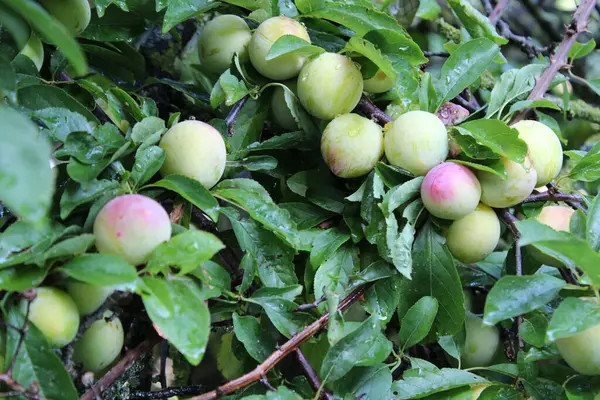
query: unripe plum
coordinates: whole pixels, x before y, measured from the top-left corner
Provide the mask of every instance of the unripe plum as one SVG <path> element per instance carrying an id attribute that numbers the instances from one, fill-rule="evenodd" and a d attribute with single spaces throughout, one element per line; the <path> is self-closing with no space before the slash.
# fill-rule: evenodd
<path id="1" fill-rule="evenodd" d="M 289 131 L 297 131 L 299 128 L 297 123 L 286 103 L 285 98 L 285 91 L 287 90 L 279 86 L 274 89 L 271 101 L 271 106 L 274 119 L 281 127 Z M 284 83 L 293 93 L 297 93 L 297 85 L 295 81 L 289 81 Z"/>
<path id="2" fill-rule="evenodd" d="M 79 313 L 76 305 L 72 298 L 66 293 L 54 287 L 40 287 L 36 289 L 36 298 L 31 302 L 29 315 L 29 319 L 41 332 L 45 336 L 49 343 L 54 348 L 60 348 L 71 342 L 75 337 L 79 329 L 80 319 Z M 23 314 L 26 312 L 27 300 L 22 300 L 20 304 L 20 309 Z"/>
<path id="3" fill-rule="evenodd" d="M 285 80 L 297 76 L 304 64 L 306 57 L 295 54 L 291 54 L 283 55 L 274 59 L 266 60 L 266 57 L 273 44 L 281 37 L 285 35 L 294 35 L 310 43 L 310 38 L 304 26 L 297 21 L 287 17 L 281 16 L 277 16 L 268 19 L 261 23 L 252 36 L 249 46 L 249 54 L 250 60 L 254 67 L 265 77 L 275 80 Z"/>
<path id="4" fill-rule="evenodd" d="M 405 169 L 417 176 L 425 175 L 431 169 L 445 160 L 448 153 L 448 134 L 446 128 L 440 119 L 434 114 L 423 111 L 409 111 L 392 122 L 385 132 L 385 153 L 388 160 L 391 164 Z"/>
<path id="5" fill-rule="evenodd" d="M 567 92 L 570 94 L 574 93 L 573 92 L 573 88 L 572 84 L 568 81 L 559 84 L 555 86 L 551 89 L 551 92 L 556 95 L 562 97 L 564 94 L 565 90 L 565 86 L 566 86 Z"/>
<path id="6" fill-rule="evenodd" d="M 585 375 L 600 375 L 600 323 L 590 328 L 573 336 L 556 340 L 556 344 L 561 355 L 570 367 L 580 374 Z"/>
<path id="7" fill-rule="evenodd" d="M 124 333 L 122 324 L 119 318 L 115 316 L 110 312 L 106 312 L 102 318 L 94 322 L 85 332 L 81 338 L 74 345 L 74 357 L 75 361 L 82 363 L 85 370 L 95 372 L 100 371 L 112 363 L 119 355 L 123 346 L 124 340 Z"/>
<path id="8" fill-rule="evenodd" d="M 32 33 L 28 41 L 21 51 L 20 53 L 26 56 L 32 60 L 38 71 L 40 71 L 44 61 L 44 49 L 41 41 L 36 35 Z"/>
<path id="9" fill-rule="evenodd" d="M 493 252 L 499 242 L 500 234 L 500 222 L 495 212 L 489 207 L 480 203 L 474 211 L 462 218 L 453 222 L 450 226 L 446 234 L 448 248 L 454 257 L 463 263 L 472 263 L 477 262 L 483 259 Z"/>
<path id="10" fill-rule="evenodd" d="M 558 176 L 562 168 L 563 162 L 563 155 L 561 143 L 556 134 L 548 126 L 536 121 L 525 120 L 517 123 L 512 127 L 519 131 L 519 138 L 526 142 L 528 146 L 528 156 L 537 174 L 536 186 L 543 186 L 549 183 Z"/>
<path id="11" fill-rule="evenodd" d="M 368 79 L 364 80 L 364 91 L 371 93 L 382 93 L 386 92 L 390 90 L 394 87 L 394 81 L 390 78 L 382 71 L 378 70 L 376 74 L 372 77 Z"/>
<path id="12" fill-rule="evenodd" d="M 122 195 L 108 202 L 99 212 L 94 223 L 93 230 L 96 240 L 96 247 L 99 252 L 118 255 L 133 265 L 137 265 L 145 262 L 150 254 L 158 245 L 169 240 L 171 236 L 171 226 L 168 214 L 160 204 L 153 199 L 140 195 Z"/>
<path id="13" fill-rule="evenodd" d="M 491 207 L 500 208 L 510 207 L 522 202 L 527 196 L 531 194 L 536 185 L 537 178 L 537 174 L 530 161 L 527 157 L 523 165 L 513 161 L 504 158 L 502 159 L 506 172 L 506 179 L 504 180 L 498 176 L 490 172 L 484 171 L 478 171 L 477 176 L 480 182 L 482 190 L 481 202 Z"/>
<path id="14" fill-rule="evenodd" d="M 66 285 L 67 292 L 75 302 L 81 316 L 89 315 L 98 309 L 114 291 L 113 287 L 105 286 L 98 286 L 76 281 L 69 281 Z"/>
<path id="15" fill-rule="evenodd" d="M 334 175 L 343 178 L 353 178 L 365 175 L 371 171 L 383 155 L 383 136 L 381 127 L 371 120 L 352 113 L 338 116 L 326 126 L 321 139 L 321 152 L 326 163 Z"/>
<path id="16" fill-rule="evenodd" d="M 357 105 L 361 97 L 363 89 L 363 82 L 361 73 L 351 59 L 343 55 L 334 53 L 323 53 L 306 64 L 302 69 L 298 78 L 298 96 L 303 106 L 312 116 L 329 121 L 339 115 L 351 112 Z"/>
<path id="17" fill-rule="evenodd" d="M 481 189 L 480 184 L 474 173 L 465 166 L 452 162 L 443 162 L 432 169 L 426 174 L 421 187 L 421 195 L 425 208 L 433 215 L 439 218 L 454 220 L 459 219 L 474 211 L 479 203 L 481 195 Z"/>
<path id="18" fill-rule="evenodd" d="M 87 0 L 40 0 L 40 2 L 49 13 L 67 28 L 73 35 L 77 35 L 84 31 L 89 24 L 91 17 L 91 9 Z"/>
<path id="19" fill-rule="evenodd" d="M 536 218 L 537 221 L 546 225 L 557 231 L 570 232 L 570 220 L 575 211 L 569 207 L 563 206 L 545 206 Z M 540 262 L 546 265 L 560 268 L 565 266 L 564 264 L 555 258 L 542 252 L 536 248 L 529 246 L 531 255 Z"/>
<path id="20" fill-rule="evenodd" d="M 465 320 L 466 336 L 463 354 L 461 356 L 461 368 L 481 367 L 490 365 L 494 358 L 500 342 L 499 330 L 494 326 L 483 325 L 483 319 L 468 313 Z"/>
<path id="21" fill-rule="evenodd" d="M 209 71 L 220 74 L 229 68 L 235 53 L 239 53 L 241 63 L 247 61 L 248 57 L 247 47 L 252 35 L 248 26 L 243 19 L 235 15 L 220 15 L 208 22 L 205 26 L 200 37 L 199 44 L 200 58 L 203 66 Z"/>
<path id="22" fill-rule="evenodd" d="M 166 152 L 166 158 L 159 172 L 164 176 L 175 174 L 180 174 L 196 180 L 209 189 L 219 181 L 224 172 L 227 157 L 225 143 L 220 133 L 210 125 L 200 121 L 188 120 L 174 125 L 163 137 L 159 145 Z"/>

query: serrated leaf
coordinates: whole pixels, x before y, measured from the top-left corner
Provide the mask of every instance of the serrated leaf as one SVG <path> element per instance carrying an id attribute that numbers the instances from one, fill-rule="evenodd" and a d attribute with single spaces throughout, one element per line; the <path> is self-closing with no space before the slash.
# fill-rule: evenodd
<path id="1" fill-rule="evenodd" d="M 165 151 L 161 148 L 157 146 L 150 146 L 150 147 L 138 149 L 130 178 L 134 186 L 142 185 L 152 178 L 160 169 L 166 157 Z"/>
<path id="2" fill-rule="evenodd" d="M 93 201 L 100 197 L 105 193 L 119 187 L 118 182 L 106 180 L 94 180 L 90 182 L 79 184 L 73 182 L 68 184 L 60 199 L 60 215 L 61 219 L 65 219 L 78 207 L 82 205 Z"/>
<path id="3" fill-rule="evenodd" d="M 137 278 L 137 273 L 134 266 L 129 264 L 119 256 L 108 254 L 84 254 L 74 258 L 58 269 L 69 276 L 80 281 L 100 286 L 111 286 L 116 284 L 129 283 L 134 282 Z"/>
<path id="4" fill-rule="evenodd" d="M 366 300 L 364 304 L 365 311 L 372 315 L 376 315 L 379 320 L 385 323 L 389 322 L 395 314 L 396 309 L 400 298 L 400 294 L 398 290 L 398 278 L 395 277 L 390 279 L 383 279 L 379 280 L 366 291 L 364 296 Z"/>
<path id="5" fill-rule="evenodd" d="M 346 291 L 349 282 L 349 278 L 355 266 L 354 261 L 355 256 L 353 247 L 349 244 L 341 247 L 331 255 L 327 261 L 319 267 L 315 274 L 314 281 L 315 298 L 319 298 L 327 292 L 342 294 Z"/>
<path id="6" fill-rule="evenodd" d="M 272 323 L 280 333 L 289 338 L 295 335 L 311 322 L 312 318 L 309 314 L 302 312 L 296 312 L 297 304 L 276 292 L 285 289 L 264 288 L 256 291 L 252 296 L 250 300 L 262 307 Z M 302 286 L 295 286 L 299 290 L 291 293 L 297 295 L 302 290 Z"/>
<path id="7" fill-rule="evenodd" d="M 486 16 L 482 14 L 469 2 L 465 0 L 449 0 L 448 3 L 451 7 L 465 28 L 472 38 L 487 38 L 499 45 L 503 45 L 508 43 L 507 39 L 497 33 L 495 28 Z"/>
<path id="8" fill-rule="evenodd" d="M 395 395 L 397 400 L 405 400 L 422 398 L 435 393 L 463 386 L 489 382 L 487 380 L 479 376 L 466 371 L 448 368 L 444 368 L 436 371 L 420 370 L 419 374 L 394 382 L 392 386 L 392 390 Z"/>
<path id="9" fill-rule="evenodd" d="M 162 32 L 166 33 L 178 24 L 197 15 L 204 13 L 219 5 L 215 2 L 210 0 L 167 0 L 167 10 L 164 17 L 162 28 Z"/>
<path id="10" fill-rule="evenodd" d="M 282 36 L 275 41 L 268 52 L 265 58 L 267 61 L 275 59 L 284 55 L 294 54 L 302 56 L 309 56 L 319 54 L 325 51 L 323 48 L 317 46 L 311 45 L 311 43 L 297 36 L 288 34 Z"/>
<path id="11" fill-rule="evenodd" d="M 244 344 L 244 346 L 250 355 L 258 362 L 262 362 L 276 349 L 276 344 L 272 337 L 268 335 L 263 331 L 257 318 L 250 316 L 239 316 L 236 312 L 233 315 L 233 320 L 234 332 L 238 340 Z"/>
<path id="12" fill-rule="evenodd" d="M 519 138 L 517 130 L 509 127 L 503 121 L 490 119 L 482 119 L 464 123 L 455 128 L 458 134 L 470 136 L 475 140 L 477 144 L 487 148 L 496 154 L 519 163 L 523 162 L 527 154 L 527 144 Z"/>
<path id="13" fill-rule="evenodd" d="M 388 400 L 392 398 L 391 390 L 392 380 L 392 374 L 390 368 L 384 365 L 376 365 L 369 367 L 355 367 L 346 375 L 335 382 L 336 391 L 347 396 L 352 396 L 353 399 Z"/>
<path id="14" fill-rule="evenodd" d="M 74 255 L 79 255 L 86 252 L 95 242 L 95 237 L 91 234 L 82 234 L 62 241 L 54 245 L 45 252 L 43 258 L 46 260 L 55 258 L 70 257 Z"/>
<path id="15" fill-rule="evenodd" d="M 501 116 L 504 109 L 510 102 L 524 98 L 532 90 L 535 85 L 537 78 L 541 75 L 545 68 L 543 64 L 529 64 L 520 69 L 512 69 L 504 72 L 492 90 L 491 96 L 486 114 L 486 118 L 490 118 L 497 114 Z"/>

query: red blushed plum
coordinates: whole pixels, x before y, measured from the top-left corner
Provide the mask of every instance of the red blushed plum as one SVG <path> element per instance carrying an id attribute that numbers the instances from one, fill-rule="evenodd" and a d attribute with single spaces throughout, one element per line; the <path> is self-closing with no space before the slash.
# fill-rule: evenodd
<path id="1" fill-rule="evenodd" d="M 118 255 L 133 265 L 144 263 L 149 255 L 158 245 L 169 240 L 171 236 L 171 225 L 168 214 L 160 204 L 154 200 L 142 195 L 122 195 L 108 202 L 101 210 L 96 217 L 93 229 L 96 240 L 96 247 L 99 252 Z"/>
<path id="2" fill-rule="evenodd" d="M 220 74 L 229 68 L 232 62 L 234 55 L 238 52 L 241 62 L 246 62 L 248 58 L 248 54 L 247 47 L 252 35 L 248 26 L 243 19 L 235 15 L 220 15 L 211 20 L 205 25 L 199 40 L 199 44 L 200 58 L 203 66 L 209 71 Z"/>
<path id="3" fill-rule="evenodd" d="M 600 375 L 600 323 L 588 329 L 573 336 L 556 340 L 556 344 L 561 355 L 570 367 L 580 374 L 585 375 Z"/>
<path id="4" fill-rule="evenodd" d="M 477 177 L 480 182 L 482 190 L 481 202 L 491 207 L 498 208 L 502 208 L 511 207 L 522 202 L 525 198 L 531 194 L 536 185 L 537 177 L 536 171 L 533 167 L 529 158 L 526 158 L 524 164 L 520 164 L 516 162 L 506 159 L 502 159 L 506 172 L 506 180 L 492 173 L 484 171 L 477 171 Z"/>
<path id="5" fill-rule="evenodd" d="M 528 147 L 528 155 L 537 174 L 536 187 L 545 185 L 549 183 L 558 176 L 562 168 L 563 162 L 563 157 L 562 146 L 556 134 L 547 126 L 537 121 L 525 120 L 514 124 L 513 128 L 517 129 L 519 133 L 519 138 L 526 142 Z"/>
<path id="6" fill-rule="evenodd" d="M 462 218 L 453 222 L 446 233 L 447 245 L 453 256 L 462 263 L 473 263 L 482 260 L 494 251 L 500 239 L 500 222 L 495 212 L 489 207 L 480 203 L 474 211 Z"/>
<path id="7" fill-rule="evenodd" d="M 353 178 L 362 176 L 370 172 L 381 158 L 383 153 L 383 137 L 381 127 L 371 120 L 352 113 L 342 115 L 331 121 L 324 130 L 321 142 L 321 150 L 324 160 L 335 175 L 342 178 Z"/>
<path id="8" fill-rule="evenodd" d="M 433 215 L 439 218 L 454 220 L 459 219 L 474 211 L 479 203 L 481 195 L 481 189 L 480 184 L 474 173 L 465 166 L 452 162 L 445 162 L 435 167 L 428 172 L 424 179 L 421 189 L 421 195 L 425 208 Z"/>
<path id="9" fill-rule="evenodd" d="M 364 91 L 371 93 L 382 93 L 386 92 L 390 90 L 394 87 L 394 81 L 390 78 L 382 71 L 378 70 L 376 74 L 372 77 L 368 79 L 364 80 Z"/>
<path id="10" fill-rule="evenodd" d="M 384 145 L 386 157 L 391 164 L 405 169 L 417 176 L 423 176 L 431 169 L 445 160 L 448 154 L 448 136 L 446 128 L 440 119 L 434 114 L 422 111 L 409 111 L 398 118 L 386 127 L 384 138 Z"/>
<path id="11" fill-rule="evenodd" d="M 166 158 L 159 172 L 164 176 L 175 174 L 180 174 L 196 180 L 208 189 L 215 185 L 221 178 L 225 169 L 227 153 L 225 143 L 220 133 L 212 126 L 201 121 L 190 120 L 179 123 L 170 128 L 161 140 L 159 145 L 165 152 Z"/>
<path id="12" fill-rule="evenodd" d="M 323 53 L 306 64 L 302 69 L 298 78 L 298 97 L 303 106 L 312 116 L 329 121 L 339 115 L 351 112 L 359 102 L 363 89 L 363 82 L 361 72 L 350 58 L 336 53 Z"/>
<path id="13" fill-rule="evenodd" d="M 248 49 L 250 60 L 253 65 L 259 73 L 268 78 L 275 80 L 284 80 L 292 78 L 298 75 L 304 64 L 306 57 L 295 54 L 288 54 L 269 60 L 266 59 L 267 54 L 275 42 L 281 37 L 285 35 L 294 35 L 310 43 L 310 38 L 304 26 L 298 22 L 290 18 L 282 16 L 276 16 L 268 19 L 261 23 L 252 36 Z"/>

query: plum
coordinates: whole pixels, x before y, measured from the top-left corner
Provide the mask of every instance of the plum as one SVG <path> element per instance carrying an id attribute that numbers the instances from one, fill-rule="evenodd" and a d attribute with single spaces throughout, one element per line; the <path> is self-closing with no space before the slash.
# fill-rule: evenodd
<path id="1" fill-rule="evenodd" d="M 474 173 L 468 168 L 462 165 L 452 162 L 443 162 L 432 169 L 426 174 L 421 187 L 421 195 L 425 208 L 433 215 L 439 218 L 454 220 L 462 218 L 475 210 L 480 201 L 481 193 L 481 187 Z"/>
<path id="2" fill-rule="evenodd" d="M 217 16 L 205 25 L 199 40 L 199 50 L 202 66 L 211 72 L 221 74 L 230 67 L 234 55 L 238 52 L 241 62 L 246 62 L 248 59 L 248 45 L 252 36 L 250 29 L 243 19 L 235 15 L 230 14 Z"/>
<path id="3" fill-rule="evenodd" d="M 90 22 L 91 18 L 91 9 L 88 0 L 40 0 L 40 2 L 47 11 L 57 20 L 62 24 L 74 35 L 78 35 L 86 29 Z"/>
<path id="4" fill-rule="evenodd" d="M 227 154 L 225 143 L 222 136 L 213 126 L 200 121 L 188 120 L 179 123 L 170 128 L 161 140 L 159 145 L 165 152 L 166 158 L 159 172 L 164 176 L 175 174 L 180 174 L 196 180 L 208 189 L 215 185 L 222 177 L 225 167 Z"/>
<path id="5" fill-rule="evenodd" d="M 285 35 L 294 35 L 310 43 L 310 38 L 304 26 L 299 22 L 287 17 L 281 16 L 276 16 L 263 21 L 255 31 L 252 36 L 248 48 L 250 60 L 253 65 L 259 73 L 268 78 L 275 80 L 284 80 L 292 78 L 298 75 L 304 64 L 306 57 L 296 54 L 288 54 L 269 60 L 266 57 L 273 44 L 281 37 Z"/>
<path id="6" fill-rule="evenodd" d="M 383 153 L 383 136 L 381 127 L 371 120 L 352 113 L 338 116 L 326 126 L 321 139 L 321 152 L 326 163 L 334 175 L 343 178 L 353 178 L 362 176 L 370 172 L 381 158 Z"/>
<path id="7" fill-rule="evenodd" d="M 74 345 L 74 360 L 83 364 L 84 370 L 89 371 L 96 372 L 100 371 L 112 363 L 119 355 L 123 347 L 124 341 L 124 333 L 122 324 L 119 318 L 115 316 L 110 311 L 106 311 L 102 318 L 96 321 L 86 330 L 81 338 Z"/>
<path id="8" fill-rule="evenodd" d="M 500 234 L 500 222 L 495 212 L 489 207 L 480 203 L 474 211 L 462 218 L 453 222 L 446 233 L 447 245 L 453 256 L 458 260 L 464 263 L 473 263 L 483 259 L 493 252 L 499 242 Z"/>
<path id="9" fill-rule="evenodd" d="M 543 186 L 549 183 L 558 176 L 562 168 L 563 160 L 562 146 L 556 134 L 548 126 L 536 121 L 525 120 L 514 124 L 513 128 L 517 129 L 519 133 L 519 138 L 526 142 L 528 146 L 528 156 L 537 174 L 536 186 Z"/>
<path id="10" fill-rule="evenodd" d="M 40 39 L 36 35 L 32 33 L 28 41 L 21 51 L 20 54 L 24 55 L 31 59 L 36 67 L 39 72 L 43 66 L 44 58 L 44 50 L 43 45 Z"/>
<path id="11" fill-rule="evenodd" d="M 377 94 L 386 92 L 390 90 L 394 87 L 394 81 L 390 78 L 382 71 L 378 70 L 376 74 L 372 77 L 363 81 L 364 91 Z"/>
<path id="12" fill-rule="evenodd" d="M 531 194 L 536 185 L 537 178 L 537 174 L 530 161 L 527 157 L 523 165 L 505 158 L 501 158 L 506 171 L 506 180 L 490 172 L 484 171 L 478 171 L 477 176 L 480 182 L 482 191 L 481 202 L 491 207 L 500 208 L 511 207 L 522 202 L 525 198 Z"/>
<path id="13" fill-rule="evenodd" d="M 463 353 L 461 355 L 461 368 L 481 367 L 490 365 L 494 358 L 498 349 L 500 342 L 499 330 L 494 326 L 488 326 L 483 324 L 483 320 L 473 314 L 467 313 L 465 321 L 466 336 Z"/>
<path id="14" fill-rule="evenodd" d="M 98 286 L 76 281 L 69 281 L 66 285 L 67 292 L 72 298 L 76 304 L 81 316 L 89 315 L 98 309 L 114 291 L 114 288 L 106 286 Z"/>
<path id="15" fill-rule="evenodd" d="M 66 293 L 54 287 L 38 287 L 36 290 L 36 296 L 30 306 L 29 319 L 41 332 L 45 336 L 49 343 L 54 348 L 60 348 L 70 343 L 75 337 L 78 331 L 80 323 L 80 316 L 76 305 L 72 298 Z M 27 305 L 27 301 L 23 299 L 20 304 L 20 311 L 25 314 Z"/>
<path id="16" fill-rule="evenodd" d="M 96 240 L 96 247 L 99 252 L 118 255 L 133 265 L 137 265 L 145 262 L 150 254 L 158 245 L 169 240 L 171 236 L 171 225 L 168 214 L 160 204 L 154 200 L 142 195 L 122 195 L 108 202 L 99 212 L 94 223 L 93 230 Z"/>
<path id="17" fill-rule="evenodd" d="M 431 169 L 445 160 L 448 154 L 448 134 L 446 128 L 440 119 L 434 114 L 423 111 L 409 111 L 399 117 L 386 128 L 384 136 L 385 141 L 384 145 L 386 157 L 391 164 L 407 170 L 417 176 L 423 176 Z"/>
<path id="18" fill-rule="evenodd" d="M 545 206 L 537 217 L 536 216 L 537 221 L 546 225 L 557 231 L 570 232 L 570 220 L 575 211 L 569 207 L 565 206 Z M 551 256 L 544 253 L 533 246 L 529 246 L 530 254 L 538 261 L 546 265 L 560 268 L 565 266 L 562 262 Z"/>
<path id="19" fill-rule="evenodd" d="M 298 124 L 292 114 L 285 100 L 285 89 L 278 85 L 274 90 L 271 100 L 271 107 L 273 116 L 278 125 L 290 132 L 299 130 Z M 295 81 L 288 81 L 283 83 L 294 93 L 297 93 L 297 85 Z"/>
<path id="20" fill-rule="evenodd" d="M 302 105 L 312 116 L 329 121 L 339 115 L 351 112 L 357 105 L 361 97 L 363 89 L 363 82 L 361 72 L 350 58 L 340 54 L 332 53 L 323 53 L 303 66 L 298 79 L 298 96 Z"/>
<path id="21" fill-rule="evenodd" d="M 585 375 L 600 375 L 600 323 L 569 337 L 557 339 L 556 344 L 560 354 L 570 367 L 580 374 Z M 596 301 L 595 299 L 587 298 L 580 298 L 583 300 Z"/>

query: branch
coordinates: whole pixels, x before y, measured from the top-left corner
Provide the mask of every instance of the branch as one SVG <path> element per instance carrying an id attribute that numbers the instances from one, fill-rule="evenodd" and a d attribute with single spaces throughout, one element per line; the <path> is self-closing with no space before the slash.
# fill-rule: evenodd
<path id="1" fill-rule="evenodd" d="M 301 311 L 303 311 L 315 308 L 319 306 L 320 304 L 326 300 L 326 296 L 324 295 L 318 299 L 311 303 L 300 305 L 295 309 L 296 312 Z"/>
<path id="2" fill-rule="evenodd" d="M 585 200 L 580 196 L 576 195 L 572 195 L 559 192 L 553 192 L 547 191 L 547 192 L 532 194 L 525 199 L 523 203 L 539 202 L 546 201 L 551 201 L 556 202 L 561 201 L 571 203 L 581 203 Z"/>
<path id="3" fill-rule="evenodd" d="M 358 103 L 357 108 L 365 115 L 374 120 L 378 123 L 383 126 L 392 121 L 392 119 L 380 109 L 369 99 L 363 96 Z"/>
<path id="4" fill-rule="evenodd" d="M 293 352 L 301 345 L 321 330 L 327 325 L 330 316 L 328 311 L 316 321 L 297 334 L 285 343 L 269 356 L 264 362 L 259 365 L 252 371 L 234 380 L 230 381 L 214 390 L 204 394 L 190 398 L 189 400 L 210 400 L 217 399 L 260 380 L 272 369 L 288 355 Z M 338 307 L 338 311 L 344 311 L 357 301 L 363 294 L 366 289 L 366 285 L 355 290 L 342 301 Z M 93 400 L 90 398 L 82 400 Z"/>
<path id="5" fill-rule="evenodd" d="M 228 135 L 231 136 L 234 134 L 233 129 L 238 116 L 243 107 L 249 98 L 249 96 L 245 96 L 237 102 L 234 105 L 225 120 L 228 130 Z"/>
<path id="6" fill-rule="evenodd" d="M 492 24 L 496 24 L 496 22 L 500 19 L 506 8 L 507 7 L 510 0 L 499 0 L 496 6 L 490 14 L 489 19 Z"/>
<path id="7" fill-rule="evenodd" d="M 321 382 L 316 372 L 312 367 L 309 362 L 304 355 L 299 347 L 296 351 L 296 357 L 302 368 L 308 381 L 311 386 L 317 393 L 322 390 L 321 386 L 322 386 Z M 330 393 L 325 390 L 324 389 L 319 397 L 320 400 L 334 400 Z"/>
<path id="8" fill-rule="evenodd" d="M 198 385 L 194 385 L 192 386 L 188 386 L 172 388 L 150 392 L 135 392 L 131 394 L 129 398 L 134 399 L 157 399 L 170 398 L 176 396 L 184 396 L 195 395 L 202 392 L 204 386 Z"/>

